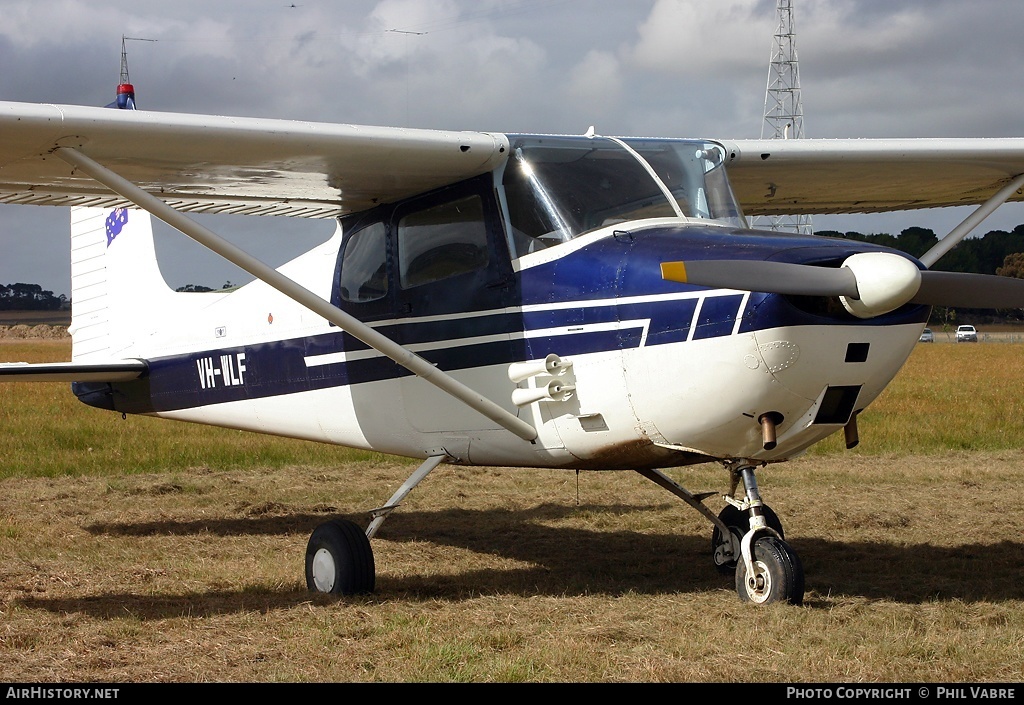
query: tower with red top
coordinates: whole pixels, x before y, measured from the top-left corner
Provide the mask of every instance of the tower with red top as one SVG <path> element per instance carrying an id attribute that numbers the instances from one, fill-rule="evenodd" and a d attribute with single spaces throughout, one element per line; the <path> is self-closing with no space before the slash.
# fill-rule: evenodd
<path id="1" fill-rule="evenodd" d="M 122 35 L 122 44 L 120 78 L 119 83 L 117 87 L 116 98 L 115 102 L 108 105 L 107 107 L 133 110 L 136 108 L 135 103 L 135 93 L 133 84 L 130 82 L 127 59 L 126 48 L 126 37 Z"/>

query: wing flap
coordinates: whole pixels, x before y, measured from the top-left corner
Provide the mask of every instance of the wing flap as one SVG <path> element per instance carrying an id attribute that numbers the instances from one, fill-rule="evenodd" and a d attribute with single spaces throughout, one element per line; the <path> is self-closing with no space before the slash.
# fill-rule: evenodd
<path id="1" fill-rule="evenodd" d="M 142 360 L 122 360 L 117 362 L 86 364 L 69 362 L 45 363 L 0 363 L 0 382 L 121 382 L 134 380 L 146 375 L 149 366 Z"/>
<path id="2" fill-rule="evenodd" d="M 1024 138 L 980 138 L 946 139 L 921 138 L 917 139 L 835 139 L 739 140 L 723 142 L 728 155 L 727 168 L 730 181 L 747 215 L 771 215 L 837 213 L 862 213 L 981 204 L 1019 174 L 1024 173 Z M 1024 201 L 1024 194 L 1018 191 L 1009 200 Z"/>

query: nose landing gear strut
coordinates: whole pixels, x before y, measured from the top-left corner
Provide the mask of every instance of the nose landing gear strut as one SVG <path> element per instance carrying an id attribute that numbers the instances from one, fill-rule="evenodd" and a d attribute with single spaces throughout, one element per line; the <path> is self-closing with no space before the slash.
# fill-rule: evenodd
<path id="1" fill-rule="evenodd" d="M 754 468 L 751 464 L 740 461 L 730 464 L 734 491 L 740 479 L 744 486 L 744 499 L 740 501 L 726 496 L 730 506 L 748 515 L 748 529 L 741 525 L 740 558 L 736 563 L 735 581 L 736 589 L 742 600 L 760 604 L 783 602 L 801 605 L 804 592 L 804 574 L 802 564 L 798 556 L 784 539 L 781 523 L 773 511 L 761 501 L 754 473 Z"/>
<path id="2" fill-rule="evenodd" d="M 724 498 L 728 504 L 717 517 L 702 502 L 716 493 L 693 494 L 657 470 L 637 470 L 641 474 L 679 497 L 711 521 L 714 526 L 712 537 L 712 554 L 717 569 L 723 573 L 734 572 L 736 590 L 742 600 L 758 604 L 781 602 L 797 605 L 802 604 L 805 586 L 803 568 L 798 556 L 785 540 L 782 524 L 775 512 L 761 500 L 754 473 L 754 464 L 750 461 L 739 460 L 726 463 L 732 479 L 731 492 Z M 743 500 L 733 498 L 741 481 L 744 487 Z"/>

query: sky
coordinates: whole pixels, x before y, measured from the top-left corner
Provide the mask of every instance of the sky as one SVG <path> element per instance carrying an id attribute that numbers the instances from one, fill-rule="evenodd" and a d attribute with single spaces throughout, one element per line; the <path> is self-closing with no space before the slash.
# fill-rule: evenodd
<path id="1" fill-rule="evenodd" d="M 761 137 L 770 54 L 776 25 L 776 0 L 243 0 L 0 0 L 0 100 L 104 106 L 115 98 L 123 36 L 139 109 L 459 130 L 583 134 L 590 126 L 607 135 L 738 139 Z M 1024 4 L 1009 0 L 792 0 L 807 137 L 1024 137 L 1021 99 L 1024 94 Z M 56 294 L 71 292 L 67 208 L 0 205 L 0 283 L 37 283 Z M 334 232 L 331 221 L 207 217 L 201 221 L 272 265 L 278 265 Z M 156 245 L 165 277 L 172 286 L 246 281 L 249 277 L 161 224 Z M 954 208 L 867 216 L 815 216 L 814 229 L 897 233 L 911 225 L 932 228 L 941 238 L 971 212 Z M 978 230 L 1011 229 L 1024 222 L 1024 204 L 1001 207 Z"/>

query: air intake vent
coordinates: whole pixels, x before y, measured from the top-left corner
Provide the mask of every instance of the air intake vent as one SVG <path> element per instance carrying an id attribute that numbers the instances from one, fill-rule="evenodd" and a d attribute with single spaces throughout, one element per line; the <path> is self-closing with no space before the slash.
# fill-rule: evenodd
<path id="1" fill-rule="evenodd" d="M 847 349 L 845 360 L 848 363 L 860 363 L 867 361 L 870 345 L 869 343 L 849 343 Z"/>
<path id="2" fill-rule="evenodd" d="M 828 388 L 824 394 L 817 414 L 813 423 L 817 425 L 846 425 L 849 421 L 855 408 L 861 386 L 837 386 Z"/>

